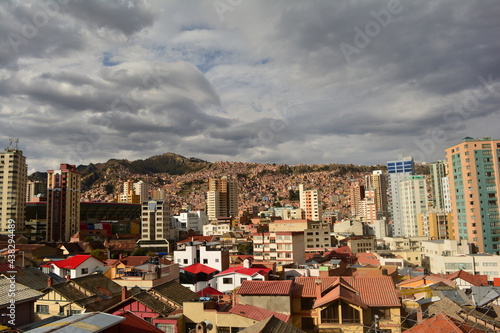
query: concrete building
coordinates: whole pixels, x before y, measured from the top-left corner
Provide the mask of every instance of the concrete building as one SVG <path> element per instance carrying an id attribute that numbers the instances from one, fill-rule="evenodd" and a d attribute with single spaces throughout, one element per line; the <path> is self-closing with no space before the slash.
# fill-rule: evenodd
<path id="1" fill-rule="evenodd" d="M 175 216 L 172 216 L 172 227 L 181 231 L 187 231 L 191 230 L 197 233 L 203 233 L 203 226 L 208 224 L 208 217 L 205 211 L 198 210 L 196 211 L 182 212 Z"/>
<path id="2" fill-rule="evenodd" d="M 460 143 L 446 149 L 446 160 L 448 176 L 450 183 L 451 203 L 455 238 L 467 240 L 475 245 L 477 251 L 493 254 L 500 254 L 500 224 L 498 199 L 500 186 L 500 140 L 493 140 L 488 137 L 477 139 L 466 137 Z"/>
<path id="3" fill-rule="evenodd" d="M 75 165 L 65 164 L 60 164 L 60 169 L 47 171 L 47 220 L 47 234 L 46 238 L 48 242 L 61 241 L 69 241 L 72 235 L 79 231 L 80 215 L 81 183 L 81 176 Z"/>
<path id="4" fill-rule="evenodd" d="M 418 215 L 418 226 L 419 230 L 418 234 L 428 236 L 432 239 L 454 239 L 452 220 L 452 214 L 443 211 L 433 209 L 426 212 L 426 213 Z"/>
<path id="5" fill-rule="evenodd" d="M 374 191 L 374 198 L 377 214 L 377 219 L 382 219 L 385 217 L 387 220 L 388 213 L 387 190 L 387 179 L 382 170 L 374 170 L 371 175 L 369 179 L 369 184 L 367 184 L 367 189 Z"/>
<path id="6" fill-rule="evenodd" d="M 445 161 L 438 161 L 436 162 L 430 163 L 430 170 L 432 198 L 432 205 L 434 209 L 441 210 L 445 210 L 444 200 L 443 179 L 446 175 L 446 166 Z"/>
<path id="7" fill-rule="evenodd" d="M 27 180 L 26 189 L 26 202 L 38 201 L 42 201 L 44 200 L 39 198 L 45 198 L 46 200 L 47 192 L 47 186 L 46 182 L 39 181 L 35 181 Z"/>
<path id="8" fill-rule="evenodd" d="M 401 206 L 403 199 L 401 195 L 401 181 L 408 179 L 410 176 L 414 175 L 414 163 L 412 157 L 406 157 L 401 160 L 395 161 L 390 161 L 387 163 L 388 167 L 390 198 L 390 206 L 389 208 L 393 224 L 392 236 L 396 237 L 403 236 L 403 218 Z"/>
<path id="9" fill-rule="evenodd" d="M 220 272 L 225 271 L 229 266 L 229 251 L 223 247 L 221 243 L 217 242 L 208 243 L 206 242 L 193 241 L 195 242 L 182 243 L 177 250 L 174 251 L 174 262 L 182 268 L 198 263 L 208 266 Z"/>
<path id="10" fill-rule="evenodd" d="M 423 214 L 427 211 L 428 207 L 427 191 L 426 186 L 426 181 L 424 176 L 417 175 L 413 175 L 404 180 L 400 181 L 399 187 L 400 191 L 400 199 L 399 201 L 401 222 L 400 225 L 402 229 L 402 235 L 409 237 L 428 235 L 428 226 L 423 226 L 422 234 L 419 234 L 418 215 Z"/>
<path id="11" fill-rule="evenodd" d="M 317 222 L 305 219 L 300 220 L 278 220 L 274 221 L 269 224 L 269 232 L 278 232 L 282 231 L 297 232 L 304 232 L 305 238 L 305 251 L 311 251 L 314 249 L 323 248 L 332 246 L 332 240 L 330 235 L 331 231 L 329 227 L 326 223 Z"/>
<path id="12" fill-rule="evenodd" d="M 357 217 L 365 216 L 364 211 L 362 207 L 362 202 L 364 201 L 365 197 L 365 186 L 361 184 L 358 182 L 353 182 L 350 186 L 350 196 L 351 214 L 352 216 Z"/>
<path id="13" fill-rule="evenodd" d="M 0 233 L 8 233 L 10 222 L 12 219 L 15 223 L 15 232 L 24 231 L 25 217 L 26 190 L 27 176 L 27 172 L 26 159 L 23 155 L 22 151 L 11 145 L 4 151 L 0 153 Z"/>
<path id="14" fill-rule="evenodd" d="M 304 210 L 305 214 L 304 218 L 314 221 L 321 221 L 322 215 L 322 209 L 321 198 L 319 190 L 315 189 L 311 190 L 304 190 L 304 186 L 300 183 L 299 187 L 300 209 Z"/>
<path id="15" fill-rule="evenodd" d="M 159 200 L 151 200 L 142 202 L 141 231 L 141 238 L 138 242 L 138 245 L 142 248 L 149 249 L 154 252 L 168 252 L 169 244 L 169 239 L 174 239 L 171 226 L 170 206 L 168 202 Z"/>
<path id="16" fill-rule="evenodd" d="M 254 257 L 255 261 L 272 261 L 281 264 L 297 264 L 305 262 L 305 251 L 304 232 L 276 231 L 278 232 L 271 232 L 255 234 L 253 235 Z"/>
<path id="17" fill-rule="evenodd" d="M 140 181 L 133 184 L 134 193 L 140 197 L 140 202 L 148 201 L 150 198 L 149 192 L 150 186 L 150 185 L 140 180 Z"/>
<path id="18" fill-rule="evenodd" d="M 452 274 L 458 270 L 462 270 L 473 275 L 484 275 L 488 276 L 488 281 L 492 281 L 496 278 L 500 278 L 500 256 L 483 253 L 481 254 L 468 254 L 452 256 L 434 255 L 430 257 L 429 268 L 432 273 L 439 274 Z"/>
<path id="19" fill-rule="evenodd" d="M 207 214 L 210 220 L 214 220 L 221 217 L 234 217 L 238 216 L 238 196 L 237 181 L 225 176 L 219 179 L 211 178 L 209 180 L 209 188 L 207 194 Z"/>

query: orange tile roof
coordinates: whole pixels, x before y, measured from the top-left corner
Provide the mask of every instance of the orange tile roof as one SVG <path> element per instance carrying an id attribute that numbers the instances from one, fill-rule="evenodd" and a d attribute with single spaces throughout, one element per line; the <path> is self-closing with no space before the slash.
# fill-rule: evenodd
<path id="1" fill-rule="evenodd" d="M 248 318 L 259 321 L 266 319 L 273 315 L 284 322 L 288 322 L 290 318 L 290 315 L 283 314 L 258 307 L 250 305 L 236 304 L 228 312 L 239 315 Z"/>
<path id="2" fill-rule="evenodd" d="M 444 278 L 451 280 L 455 280 L 455 279 L 459 278 L 470 283 L 475 286 L 488 286 L 488 276 L 486 275 L 473 275 L 467 272 L 462 270 L 459 270 L 451 274 L 446 274 L 445 273 Z"/>
<path id="3" fill-rule="evenodd" d="M 258 281 L 246 280 L 242 282 L 237 294 L 244 295 L 290 295 L 291 293 L 293 281 L 289 280 L 263 281 Z"/>
<path id="4" fill-rule="evenodd" d="M 322 294 L 332 288 L 341 285 L 347 290 L 352 289 L 358 293 L 361 302 L 369 306 L 375 307 L 379 306 L 383 307 L 388 306 L 392 307 L 401 305 L 398 295 L 391 277 L 387 276 L 371 277 L 346 277 L 299 277 L 295 279 L 295 284 L 293 292 L 293 297 L 316 297 L 316 281 L 321 280 L 321 286 Z M 347 298 L 351 296 L 351 301 L 356 300 L 345 291 L 342 296 Z M 339 298 L 342 292 L 339 289 Z"/>
<path id="5" fill-rule="evenodd" d="M 409 329 L 404 331 L 404 333 L 440 333 L 444 332 L 455 333 L 485 333 L 486 331 L 473 327 L 462 321 L 460 322 L 453 318 L 449 317 L 443 313 L 440 313 L 435 316 L 427 319 Z"/>

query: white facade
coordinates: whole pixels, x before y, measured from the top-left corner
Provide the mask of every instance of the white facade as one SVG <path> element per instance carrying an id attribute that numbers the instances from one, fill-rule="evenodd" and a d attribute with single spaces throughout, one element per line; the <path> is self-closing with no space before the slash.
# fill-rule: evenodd
<path id="1" fill-rule="evenodd" d="M 418 225 L 418 215 L 423 214 L 427 211 L 428 205 L 426 182 L 424 176 L 411 176 L 407 179 L 400 182 L 400 203 L 401 219 L 402 235 L 409 237 L 419 236 Z M 424 231 L 424 235 L 428 235 L 428 227 Z"/>
<path id="2" fill-rule="evenodd" d="M 203 226 L 208 224 L 208 216 L 204 211 L 198 210 L 199 211 L 187 212 L 182 212 L 178 215 L 172 217 L 172 227 L 179 230 L 186 231 L 191 230 L 199 232 L 203 232 Z"/>
<path id="3" fill-rule="evenodd" d="M 444 205 L 444 209 L 445 213 L 450 213 L 452 212 L 451 203 L 451 198 L 450 185 L 449 178 L 447 177 L 443 177 L 442 180 L 443 199 Z"/>
<path id="4" fill-rule="evenodd" d="M 500 255 L 478 254 L 466 254 L 464 255 L 450 256 L 434 255 L 430 257 L 430 269 L 432 273 L 439 274 L 450 274 L 455 272 L 458 270 L 462 270 L 472 274 L 487 275 L 489 281 L 493 281 L 494 278 L 500 278 Z"/>
<path id="5" fill-rule="evenodd" d="M 89 257 L 88 259 L 83 262 L 78 266 L 74 268 L 61 268 L 57 267 L 53 262 L 52 265 L 52 272 L 60 276 L 60 277 L 64 277 L 68 276 L 72 279 L 84 276 L 91 274 L 95 272 L 102 272 L 104 267 L 104 263 L 97 259 L 93 257 Z"/>
<path id="6" fill-rule="evenodd" d="M 140 196 L 140 202 L 145 202 L 143 201 L 149 200 L 149 184 L 146 183 L 141 180 L 141 181 L 138 182 L 133 184 L 133 189 L 134 187 L 135 194 Z"/>
<path id="7" fill-rule="evenodd" d="M 203 236 L 222 236 L 223 234 L 231 231 L 231 227 L 229 223 L 219 223 L 213 222 L 215 223 L 210 223 L 203 226 Z"/>
<path id="8" fill-rule="evenodd" d="M 185 243 L 184 249 L 174 250 L 174 262 L 178 264 L 180 268 L 186 267 L 196 263 L 200 263 L 204 265 L 208 266 L 221 272 L 226 268 L 229 262 L 229 253 L 226 249 L 215 248 L 213 243 L 204 244 L 200 242 L 191 242 Z"/>
<path id="9" fill-rule="evenodd" d="M 388 164 L 389 190 L 390 198 L 390 210 L 393 223 L 393 228 L 392 232 L 393 236 L 403 236 L 403 225 L 402 227 L 403 219 L 401 209 L 402 200 L 401 191 L 401 182 L 407 179 L 414 174 L 414 163 L 412 157 L 406 157 L 398 161 L 389 161 Z"/>

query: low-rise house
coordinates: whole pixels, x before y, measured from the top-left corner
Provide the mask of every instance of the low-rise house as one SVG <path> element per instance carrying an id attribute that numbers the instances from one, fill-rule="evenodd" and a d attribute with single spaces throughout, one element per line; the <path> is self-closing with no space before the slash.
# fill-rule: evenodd
<path id="1" fill-rule="evenodd" d="M 281 320 L 273 315 L 255 324 L 240 331 L 240 333 L 260 333 L 264 332 L 269 333 L 281 333 L 285 332 L 290 333 L 304 333 L 306 332 L 292 325 Z"/>
<path id="2" fill-rule="evenodd" d="M 185 267 L 180 271 L 180 283 L 184 286 L 195 292 L 202 290 L 207 287 L 211 286 L 216 287 L 216 282 L 214 278 L 219 271 L 211 267 L 198 263 Z"/>
<path id="3" fill-rule="evenodd" d="M 50 285 L 42 291 L 44 295 L 36 301 L 36 319 L 38 320 L 57 315 L 70 315 L 94 311 L 101 311 L 119 302 L 121 298 L 122 287 L 101 274 L 93 274 L 77 278 L 58 284 Z"/>
<path id="4" fill-rule="evenodd" d="M 43 273 L 40 269 L 32 267 L 33 268 L 27 268 L 17 271 L 16 276 L 16 282 L 29 286 L 34 289 L 40 291 L 47 288 L 48 284 L 56 284 L 65 282 L 66 280 L 56 274 L 52 273 L 48 274 Z M 48 282 L 50 278 L 51 282 Z M 6 276 L 8 274 L 3 274 Z"/>
<path id="5" fill-rule="evenodd" d="M 102 272 L 104 267 L 104 263 L 98 259 L 90 255 L 76 255 L 66 259 L 57 261 L 51 261 L 41 266 L 45 273 L 54 273 L 62 277 L 68 277 L 72 279 L 84 276 L 91 274 L 95 272 Z"/>
<path id="6" fill-rule="evenodd" d="M 270 268 L 260 267 L 252 267 L 248 259 L 244 261 L 244 266 L 232 267 L 226 270 L 221 272 L 215 276 L 217 290 L 224 292 L 229 292 L 242 285 L 243 281 L 254 280 L 263 281 L 268 280 L 271 270 Z"/>
<path id="7" fill-rule="evenodd" d="M 0 278 L 0 318 L 2 318 L 2 322 L 17 327 L 33 322 L 35 319 L 34 304 L 39 298 L 43 296 L 43 293 L 23 284 L 17 282 L 12 278 Z M 9 292 L 13 290 L 13 294 Z"/>
<path id="8" fill-rule="evenodd" d="M 388 276 L 376 277 L 300 277 L 295 279 L 292 295 L 293 299 L 292 308 L 293 325 L 304 330 L 317 329 L 332 330 L 336 329 L 345 332 L 354 332 L 376 324 L 380 330 L 390 330 L 394 333 L 401 332 L 401 304 L 392 279 Z M 373 322 L 376 314 L 377 322 Z"/>
<path id="9" fill-rule="evenodd" d="M 404 331 L 404 333 L 441 333 L 445 331 L 447 332 L 464 333 L 486 333 L 487 331 L 478 327 L 473 323 L 469 323 L 464 321 L 460 321 L 454 318 L 450 317 L 443 313 L 440 313 L 435 316 L 431 317 Z"/>
<path id="10" fill-rule="evenodd" d="M 156 326 L 161 328 L 166 332 L 183 332 L 183 322 L 180 313 L 183 307 L 183 303 L 189 301 L 198 300 L 200 296 L 188 289 L 184 287 L 175 281 L 171 281 L 155 287 L 147 291 L 143 291 L 127 298 L 126 293 L 123 293 L 121 302 L 107 309 L 106 312 L 118 315 L 127 311 L 131 312 L 148 322 Z"/>

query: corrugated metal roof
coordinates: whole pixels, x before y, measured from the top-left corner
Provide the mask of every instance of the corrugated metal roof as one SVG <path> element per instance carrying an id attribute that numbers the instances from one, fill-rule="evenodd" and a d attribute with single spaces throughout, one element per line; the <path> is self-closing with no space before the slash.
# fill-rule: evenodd
<path id="1" fill-rule="evenodd" d="M 42 292 L 36 290 L 22 284 L 15 282 L 15 294 L 14 298 L 16 302 L 26 301 L 31 299 L 35 299 L 44 295 Z M 0 290 L 3 292 L 0 292 L 0 306 L 9 304 L 12 298 L 7 292 L 9 289 L 11 284 L 11 280 L 6 278 L 0 278 Z"/>
<path id="2" fill-rule="evenodd" d="M 44 333 L 48 331 L 60 333 L 80 333 L 99 332 L 105 329 L 113 326 L 125 320 L 126 318 L 109 314 L 96 312 L 74 315 L 49 324 L 25 332 L 34 333 Z"/>
<path id="3" fill-rule="evenodd" d="M 240 333 L 306 333 L 302 330 L 273 316 L 270 317 L 240 331 Z"/>
<path id="4" fill-rule="evenodd" d="M 258 307 L 250 305 L 236 304 L 228 312 L 239 315 L 251 319 L 260 321 L 270 317 L 270 316 L 274 316 L 279 319 L 286 322 L 290 319 L 290 315 L 288 315 L 268 310 Z"/>
<path id="5" fill-rule="evenodd" d="M 289 280 L 265 281 L 258 281 L 246 280 L 242 282 L 237 294 L 244 295 L 290 295 L 292 289 L 293 281 Z"/>

